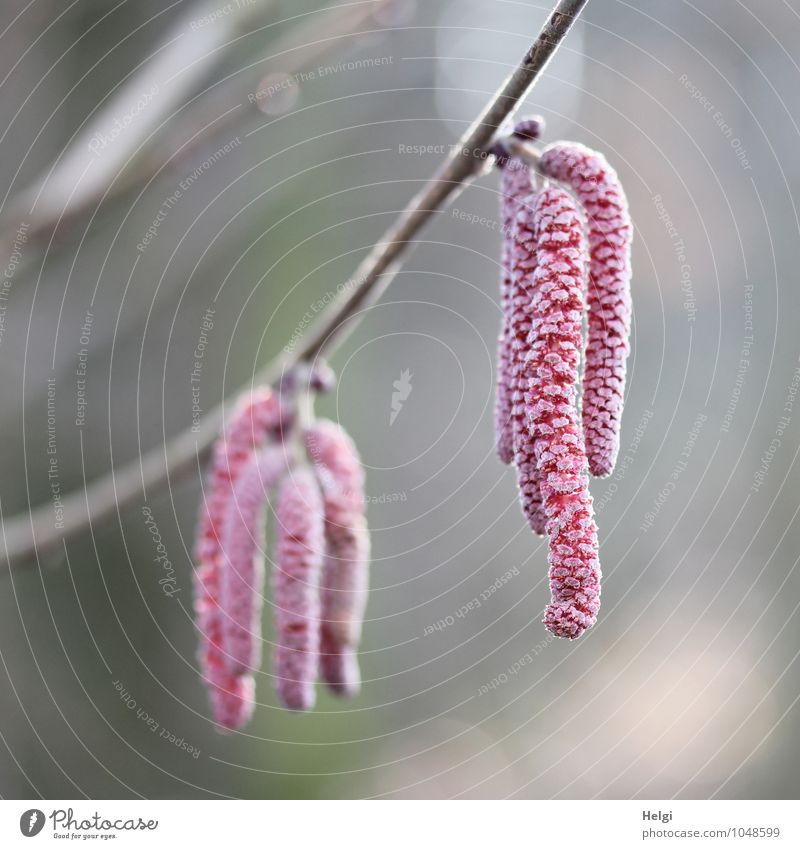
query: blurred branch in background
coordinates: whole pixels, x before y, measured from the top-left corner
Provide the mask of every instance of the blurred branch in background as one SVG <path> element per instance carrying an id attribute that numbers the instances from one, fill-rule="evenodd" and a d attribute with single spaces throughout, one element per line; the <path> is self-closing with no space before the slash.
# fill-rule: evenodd
<path id="1" fill-rule="evenodd" d="M 257 109 L 264 72 L 273 66 L 284 75 L 293 76 L 341 45 L 341 39 L 382 32 L 378 29 L 359 31 L 359 27 L 374 22 L 380 10 L 390 4 L 392 0 L 359 0 L 359 2 L 332 6 L 301 16 L 306 19 L 270 44 L 269 53 L 214 84 L 189 104 L 178 128 L 184 140 L 175 152 L 175 140 L 172 131 L 169 140 L 157 146 L 140 175 L 149 177 L 166 164 L 173 166 L 198 145 L 231 125 L 241 121 L 240 106 L 250 106 L 252 111 Z"/>
<path id="2" fill-rule="evenodd" d="M 194 4 L 170 31 L 160 46 L 123 80 L 110 102 L 88 117 L 53 164 L 28 187 L 11 199 L 0 216 L 0 244 L 10 244 L 21 219 L 28 223 L 28 238 L 48 239 L 56 229 L 90 213 L 95 215 L 100 205 L 178 165 L 200 145 L 258 109 L 258 100 L 247 96 L 257 91 L 265 70 L 274 64 L 279 71 L 292 75 L 339 46 L 343 37 L 364 34 L 357 29 L 372 20 L 391 0 L 360 0 L 298 15 L 294 26 L 269 45 L 269 52 L 198 92 L 198 87 L 242 40 L 279 24 L 286 24 L 286 20 L 254 26 L 264 20 L 273 0 L 254 0 L 250 3 L 235 4 L 222 16 L 217 0 Z"/>
<path id="3" fill-rule="evenodd" d="M 379 296 L 389 284 L 407 250 L 427 221 L 487 164 L 487 150 L 501 124 L 509 118 L 536 81 L 588 0 L 560 0 L 539 34 L 517 66 L 451 151 L 443 164 L 411 201 L 359 266 L 340 299 L 333 301 L 292 356 L 269 363 L 256 378 L 258 382 L 273 382 L 287 371 L 331 352 L 363 316 L 363 307 Z M 148 491 L 200 465 L 221 427 L 224 405 L 220 405 L 202 419 L 199 428 L 190 429 L 115 472 L 62 499 L 64 519 L 63 528 L 54 528 L 51 504 L 2 522 L 6 567 L 14 560 L 28 560 L 56 547 L 74 535 L 118 512 Z"/>

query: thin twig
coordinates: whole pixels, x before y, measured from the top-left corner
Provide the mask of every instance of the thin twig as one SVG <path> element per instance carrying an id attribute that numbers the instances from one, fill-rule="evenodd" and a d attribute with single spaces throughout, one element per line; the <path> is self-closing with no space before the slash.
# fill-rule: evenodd
<path id="1" fill-rule="evenodd" d="M 501 124 L 512 114 L 539 76 L 587 0 L 560 0 L 537 38 L 512 74 L 499 89 L 438 170 L 358 267 L 344 295 L 331 304 L 293 355 L 270 363 L 257 377 L 257 382 L 272 382 L 301 362 L 308 362 L 323 354 L 328 354 L 342 341 L 358 319 L 356 313 L 379 296 L 388 285 L 403 255 L 428 220 L 486 164 L 486 151 Z M 42 505 L 28 514 L 17 516 L 3 523 L 6 565 L 49 550 L 143 497 L 143 490 L 150 492 L 188 471 L 197 469 L 217 435 L 223 418 L 223 404 L 203 418 L 198 431 L 188 430 L 115 472 L 62 499 L 64 528 L 54 528 L 52 504 Z"/>
<path id="2" fill-rule="evenodd" d="M 512 135 L 502 139 L 500 143 L 509 154 L 525 162 L 538 172 L 540 166 L 541 152 L 536 146 Z"/>
<path id="3" fill-rule="evenodd" d="M 354 326 L 351 316 L 358 310 L 377 299 L 390 283 L 402 254 L 429 219 L 457 193 L 486 163 L 486 151 L 498 128 L 511 116 L 533 85 L 588 0 L 561 0 L 536 39 L 517 67 L 491 99 L 483 111 L 451 150 L 447 159 L 357 268 L 353 278 L 356 284 L 348 295 L 347 288 L 339 301 L 332 304 L 332 313 L 319 322 L 302 347 L 299 358 L 307 361 L 331 350 Z"/>

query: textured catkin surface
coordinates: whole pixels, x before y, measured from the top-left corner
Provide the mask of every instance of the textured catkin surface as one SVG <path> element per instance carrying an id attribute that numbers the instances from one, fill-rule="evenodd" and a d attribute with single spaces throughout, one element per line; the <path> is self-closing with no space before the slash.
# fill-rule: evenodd
<path id="1" fill-rule="evenodd" d="M 535 292 L 535 274 L 537 266 L 536 245 L 532 235 L 535 197 L 530 195 L 519 205 L 512 232 L 511 279 L 508 306 L 511 367 L 510 385 L 511 389 L 514 462 L 516 469 L 522 509 L 533 531 L 541 536 L 545 533 L 546 521 L 534 448 L 534 440 L 526 419 L 525 394 L 527 387 L 526 360 L 530 351 L 532 310 Z"/>
<path id="2" fill-rule="evenodd" d="M 356 655 L 368 593 L 368 570 L 370 543 L 365 514 L 364 472 L 354 442 L 340 426 L 331 421 L 321 420 L 306 432 L 307 451 L 314 465 L 323 495 L 325 520 L 326 553 L 322 581 L 321 646 L 320 668 L 323 679 L 333 691 L 342 695 L 354 695 L 360 687 L 360 672 Z"/>
<path id="3" fill-rule="evenodd" d="M 315 475 L 308 467 L 295 469 L 286 477 L 280 491 L 276 517 L 277 543 L 272 577 L 275 627 L 274 674 L 277 694 L 287 709 L 308 710 L 315 705 L 315 685 L 319 661 L 320 627 L 320 587 L 324 547 L 324 517 L 322 496 Z"/>
<path id="4" fill-rule="evenodd" d="M 582 203 L 587 218 L 590 260 L 588 333 L 583 383 L 583 422 L 590 473 L 604 477 L 613 471 L 619 448 L 620 423 L 623 404 L 631 319 L 631 252 L 632 230 L 627 201 L 616 174 L 602 155 L 576 143 L 557 142 L 543 150 L 540 166 L 544 173 L 568 184 Z"/>
<path id="5" fill-rule="evenodd" d="M 271 488 L 275 487 L 287 469 L 283 445 L 274 445 L 250 456 L 234 488 L 234 496 L 227 507 L 222 536 L 222 545 L 225 565 L 220 582 L 220 602 L 225 665 L 232 674 L 239 675 L 254 671 L 260 666 L 261 650 L 261 618 L 264 568 L 263 557 L 265 503 Z"/>
<path id="6" fill-rule="evenodd" d="M 501 253 L 501 275 L 500 298 L 503 317 L 498 346 L 497 391 L 495 414 L 497 453 L 503 463 L 510 464 L 514 459 L 513 436 L 514 428 L 512 416 L 513 411 L 514 347 L 511 306 L 513 294 L 514 236 L 516 218 L 521 205 L 532 191 L 531 175 L 528 166 L 515 159 L 509 159 L 503 168 L 501 179 L 501 219 L 503 234 Z"/>
<path id="7" fill-rule="evenodd" d="M 549 574 L 552 600 L 545 613 L 545 626 L 559 637 L 575 638 L 594 624 L 600 601 L 600 573 L 597 532 L 589 490 L 585 447 L 576 409 L 576 392 L 582 343 L 582 318 L 584 310 L 585 247 L 581 217 L 570 194 L 552 185 L 536 195 L 531 231 L 521 231 L 520 237 L 527 235 L 538 258 L 535 274 L 530 346 L 525 371 L 527 379 L 526 410 L 539 472 L 549 538 Z"/>
<path id="8" fill-rule="evenodd" d="M 221 543 L 227 508 L 232 500 L 234 487 L 253 452 L 263 446 L 280 428 L 282 416 L 278 399 L 269 389 L 259 389 L 238 406 L 222 436 L 216 443 L 200 513 L 195 550 L 197 564 L 194 579 L 196 621 L 200 642 L 198 655 L 204 682 L 208 689 L 214 720 L 223 727 L 238 728 L 248 720 L 252 712 L 254 687 L 251 675 L 232 672 L 228 662 L 229 652 L 224 643 L 223 623 L 224 617 L 220 607 L 222 575 L 225 564 Z"/>

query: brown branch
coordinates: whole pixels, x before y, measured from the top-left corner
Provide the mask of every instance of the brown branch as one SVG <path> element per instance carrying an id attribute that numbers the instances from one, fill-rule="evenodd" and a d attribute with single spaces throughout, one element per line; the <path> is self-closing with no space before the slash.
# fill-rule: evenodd
<path id="1" fill-rule="evenodd" d="M 501 124 L 512 114 L 533 85 L 588 0 L 560 0 L 534 43 L 442 165 L 362 262 L 342 296 L 331 304 L 293 355 L 270 363 L 257 377 L 257 382 L 271 382 L 300 362 L 308 362 L 323 354 L 329 354 L 345 337 L 357 320 L 354 314 L 384 292 L 408 247 L 433 214 L 454 196 L 487 162 L 486 151 Z M 143 493 L 196 468 L 204 458 L 219 431 L 224 409 L 221 404 L 202 420 L 199 432 L 186 431 L 131 463 L 63 499 L 64 528 L 55 529 L 51 504 L 42 505 L 28 514 L 13 517 L 2 525 L 6 564 L 49 550 L 143 497 Z"/>
<path id="2" fill-rule="evenodd" d="M 461 189 L 479 171 L 486 160 L 485 152 L 501 124 L 511 116 L 533 85 L 588 0 L 560 0 L 537 38 L 517 67 L 491 99 L 482 112 L 451 151 L 447 159 L 357 268 L 353 279 L 358 282 L 349 295 L 346 290 L 340 302 L 334 302 L 332 312 L 333 321 L 323 319 L 302 347 L 300 359 L 309 360 L 332 349 L 355 324 L 349 320 L 355 311 L 378 298 L 389 284 L 408 245 L 432 216 Z"/>

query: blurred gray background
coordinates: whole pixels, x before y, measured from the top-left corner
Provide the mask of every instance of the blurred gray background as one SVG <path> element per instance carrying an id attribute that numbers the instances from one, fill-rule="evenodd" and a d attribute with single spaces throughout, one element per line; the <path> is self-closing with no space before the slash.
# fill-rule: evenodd
<path id="1" fill-rule="evenodd" d="M 0 794 L 5 797 L 239 797 L 796 798 L 798 791 L 800 594 L 798 517 L 800 225 L 795 199 L 800 181 L 800 3 L 592 1 L 524 107 L 547 118 L 546 141 L 569 137 L 604 151 L 624 179 L 635 223 L 634 334 L 619 465 L 613 478 L 593 482 L 605 579 L 599 624 L 576 644 L 549 639 L 539 619 L 547 600 L 546 545 L 530 534 L 518 508 L 514 477 L 494 456 L 492 411 L 500 239 L 496 174 L 484 175 L 435 218 L 394 283 L 332 360 L 340 385 L 317 410 L 344 423 L 367 464 L 374 560 L 362 660 L 364 691 L 350 704 L 320 693 L 317 710 L 301 717 L 278 709 L 267 666 L 259 677 L 255 719 L 241 734 L 216 734 L 196 670 L 190 561 L 200 472 L 146 495 L 174 568 L 177 593 L 166 596 L 140 503 L 0 577 Z M 204 354 L 198 405 L 209 411 L 277 353 L 340 284 L 443 157 L 408 148 L 453 144 L 534 37 L 552 4 L 544 2 L 396 2 L 376 12 L 363 2 L 325 12 L 314 2 L 253 2 L 239 32 L 224 33 L 242 8 L 226 3 L 7 0 L 0 21 L 2 234 L 0 502 L 3 520 L 52 499 L 51 446 L 63 495 L 192 425 L 191 373 L 205 311 L 215 310 Z M 50 203 L 58 214 L 137 127 L 138 111 L 93 161 L 83 159 L 39 183 L 99 103 L 107 104 L 143 66 L 166 53 L 178 64 L 156 97 L 189 80 L 132 161 L 114 165 L 115 191 L 38 234 L 32 224 Z M 392 383 L 410 371 L 411 393 L 390 426 Z M 337 32 L 344 11 L 358 19 Z M 272 638 L 267 600 L 264 639 Z"/>

